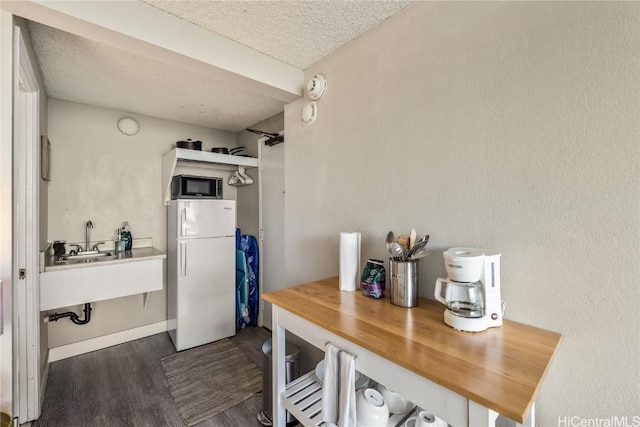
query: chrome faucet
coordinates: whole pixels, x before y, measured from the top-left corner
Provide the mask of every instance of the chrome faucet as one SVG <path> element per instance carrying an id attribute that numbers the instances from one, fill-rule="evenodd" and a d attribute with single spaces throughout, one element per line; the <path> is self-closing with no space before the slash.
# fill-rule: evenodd
<path id="1" fill-rule="evenodd" d="M 94 228 L 93 227 L 92 221 L 90 219 L 86 224 L 86 243 L 85 250 L 88 251 L 90 250 L 90 229 Z"/>

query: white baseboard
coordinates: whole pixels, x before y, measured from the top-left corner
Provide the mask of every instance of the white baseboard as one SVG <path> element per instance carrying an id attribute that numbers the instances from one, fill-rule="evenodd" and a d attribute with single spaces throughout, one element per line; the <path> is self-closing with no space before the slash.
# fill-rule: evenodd
<path id="1" fill-rule="evenodd" d="M 101 349 L 160 333 L 168 331 L 167 320 L 127 330 L 70 344 L 49 349 L 48 363 L 49 363 Z"/>

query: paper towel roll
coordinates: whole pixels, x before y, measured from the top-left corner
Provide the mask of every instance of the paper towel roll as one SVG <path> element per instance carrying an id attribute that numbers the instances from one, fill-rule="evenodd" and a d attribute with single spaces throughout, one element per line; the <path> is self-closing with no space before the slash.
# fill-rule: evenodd
<path id="1" fill-rule="evenodd" d="M 345 291 L 356 291 L 358 287 L 358 282 L 360 270 L 361 232 L 341 232 L 340 237 L 340 262 L 339 289 Z"/>

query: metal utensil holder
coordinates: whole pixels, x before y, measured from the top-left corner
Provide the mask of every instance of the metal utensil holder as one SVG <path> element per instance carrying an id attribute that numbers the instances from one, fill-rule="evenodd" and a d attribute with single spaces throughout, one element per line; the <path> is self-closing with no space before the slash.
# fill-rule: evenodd
<path id="1" fill-rule="evenodd" d="M 390 299 L 392 304 L 403 307 L 414 307 L 418 305 L 418 259 L 414 260 L 399 258 L 389 258 L 390 268 Z"/>

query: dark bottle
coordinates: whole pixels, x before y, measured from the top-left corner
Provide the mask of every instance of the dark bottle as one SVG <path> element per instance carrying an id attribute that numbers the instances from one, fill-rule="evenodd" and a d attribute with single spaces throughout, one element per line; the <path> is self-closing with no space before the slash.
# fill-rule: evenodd
<path id="1" fill-rule="evenodd" d="M 121 238 L 125 243 L 125 250 L 131 250 L 132 248 L 132 235 L 129 229 L 129 225 L 128 222 L 124 222 L 123 226 L 121 230 Z"/>

